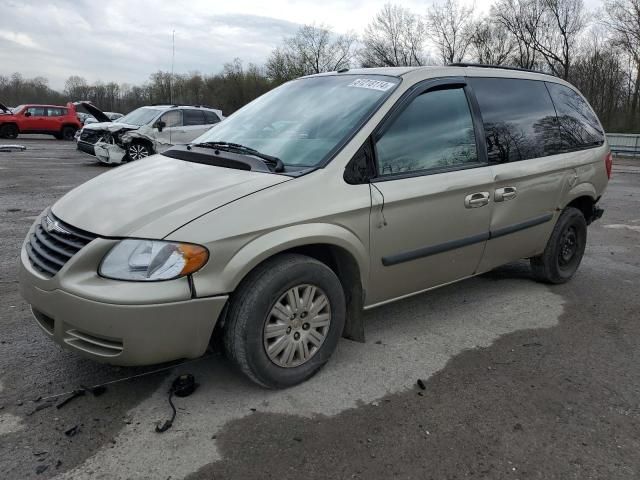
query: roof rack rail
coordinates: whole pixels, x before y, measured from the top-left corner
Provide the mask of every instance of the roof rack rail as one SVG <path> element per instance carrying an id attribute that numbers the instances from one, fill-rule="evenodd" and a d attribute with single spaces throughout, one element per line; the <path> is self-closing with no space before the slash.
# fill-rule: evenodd
<path id="1" fill-rule="evenodd" d="M 446 66 L 455 67 L 466 67 L 489 68 L 519 71 L 542 74 L 547 75 L 551 75 L 551 74 L 537 70 L 527 69 L 519 67 L 510 66 L 473 63 L 457 62 L 459 63 L 451 63 Z"/>

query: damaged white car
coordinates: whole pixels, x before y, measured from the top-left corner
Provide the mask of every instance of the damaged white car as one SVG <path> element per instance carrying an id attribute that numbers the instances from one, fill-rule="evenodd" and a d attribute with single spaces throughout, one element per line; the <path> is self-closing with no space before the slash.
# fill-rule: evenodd
<path id="1" fill-rule="evenodd" d="M 160 153 L 173 145 L 190 143 L 224 118 L 220 110 L 198 105 L 193 106 L 179 105 L 153 105 L 139 108 L 114 121 L 102 121 L 84 126 L 77 139 L 77 148 L 94 156 L 103 163 L 112 164 L 119 164 L 125 161 L 140 159 L 156 153 Z M 91 112 L 98 120 L 103 119 Z"/>

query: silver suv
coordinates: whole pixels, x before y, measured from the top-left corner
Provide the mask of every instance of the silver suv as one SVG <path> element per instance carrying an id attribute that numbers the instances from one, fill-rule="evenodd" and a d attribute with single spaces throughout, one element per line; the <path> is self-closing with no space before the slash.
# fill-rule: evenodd
<path id="1" fill-rule="evenodd" d="M 78 149 L 94 156 L 103 163 L 118 164 L 128 160 L 139 160 L 155 153 L 159 153 L 176 144 L 186 144 L 203 134 L 224 118 L 220 110 L 202 106 L 156 105 L 138 108 L 126 115 L 111 119 L 107 112 L 100 112 L 99 118 L 105 120 L 98 123 L 86 123 L 76 136 Z M 84 104 L 92 113 L 96 107 Z"/>
<path id="2" fill-rule="evenodd" d="M 611 174 L 611 157 L 601 125 L 583 96 L 567 82 L 540 73 L 452 65 L 447 67 L 363 69 L 312 76 L 292 81 L 262 96 L 190 143 L 101 175 L 70 192 L 41 214 L 29 231 L 21 253 L 20 288 L 42 330 L 59 344 L 96 360 L 123 365 L 148 364 L 203 355 L 213 336 L 221 335 L 227 353 L 240 370 L 260 385 L 275 388 L 291 386 L 311 377 L 327 362 L 341 336 L 364 341 L 361 311 L 477 275 L 514 260 L 529 258 L 534 278 L 549 283 L 564 283 L 575 274 L 585 249 L 588 224 L 603 214 L 597 205 Z"/>

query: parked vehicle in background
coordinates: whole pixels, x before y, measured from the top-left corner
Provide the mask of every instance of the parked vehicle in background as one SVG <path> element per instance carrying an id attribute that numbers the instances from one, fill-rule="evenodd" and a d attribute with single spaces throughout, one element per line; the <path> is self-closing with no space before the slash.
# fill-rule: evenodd
<path id="1" fill-rule="evenodd" d="M 111 121 L 115 121 L 124 116 L 122 113 L 112 112 L 103 112 L 109 119 Z M 101 122 L 93 116 L 92 115 L 88 115 L 86 119 L 84 120 L 83 125 L 87 125 Z"/>
<path id="2" fill-rule="evenodd" d="M 14 139 L 23 134 L 50 134 L 61 140 L 73 140 L 76 132 L 81 126 L 74 103 L 67 103 L 66 106 L 31 104 L 21 105 L 10 109 L 0 103 L 0 138 Z"/>
<path id="3" fill-rule="evenodd" d="M 186 144 L 198 137 L 224 118 L 220 110 L 202 106 L 157 105 L 139 108 L 126 115 L 111 122 L 92 123 L 83 127 L 77 140 L 77 148 L 98 158 L 101 162 L 109 164 L 118 164 L 128 160 L 137 160 L 162 151 L 176 144 Z"/>
<path id="4" fill-rule="evenodd" d="M 231 360 L 254 382 L 270 388 L 289 387 L 313 376 L 328 360 L 342 335 L 364 340 L 362 311 L 480 274 L 518 259 L 529 258 L 534 278 L 553 285 L 569 281 L 580 266 L 587 240 L 587 225 L 604 213 L 597 205 L 611 177 L 611 155 L 600 122 L 582 95 L 571 84 L 550 75 L 511 69 L 453 66 L 365 69 L 310 76 L 284 84 L 252 102 L 186 146 L 176 146 L 150 158 L 101 175 L 70 192 L 37 218 L 21 248 L 20 288 L 42 330 L 59 344 L 96 360 L 123 365 L 141 365 L 203 355 L 216 326 Z M 181 109 L 160 114 L 143 108 L 127 121 L 147 124 Z"/>

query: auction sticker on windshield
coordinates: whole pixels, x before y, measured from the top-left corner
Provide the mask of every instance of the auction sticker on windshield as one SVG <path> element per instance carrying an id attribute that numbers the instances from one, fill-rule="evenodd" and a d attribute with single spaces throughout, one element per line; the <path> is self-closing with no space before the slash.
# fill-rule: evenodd
<path id="1" fill-rule="evenodd" d="M 396 84 L 380 80 L 362 79 L 357 79 L 348 85 L 350 87 L 354 87 L 370 89 L 382 91 L 386 91 L 393 87 Z"/>

